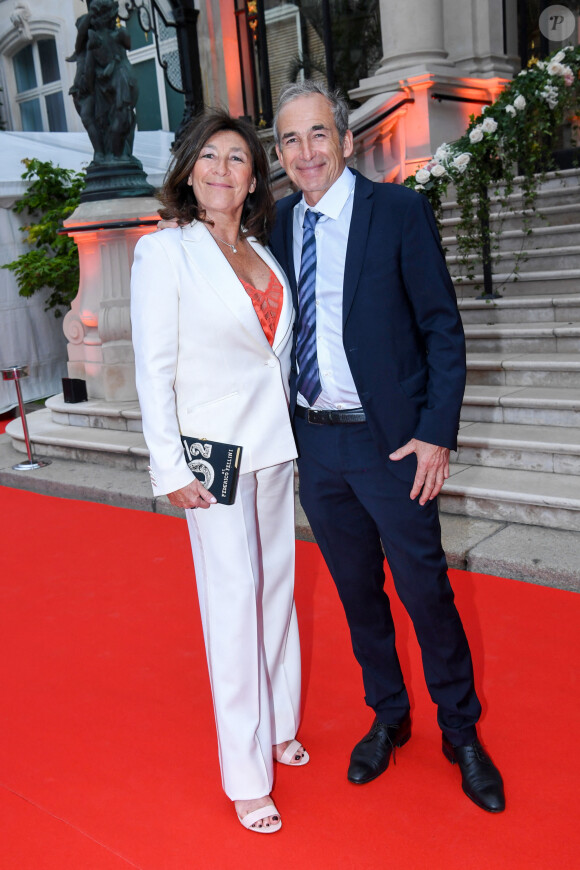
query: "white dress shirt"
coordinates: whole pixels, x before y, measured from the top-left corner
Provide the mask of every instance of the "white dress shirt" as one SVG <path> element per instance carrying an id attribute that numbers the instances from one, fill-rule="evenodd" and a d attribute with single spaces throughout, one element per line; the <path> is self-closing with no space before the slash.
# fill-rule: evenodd
<path id="1" fill-rule="evenodd" d="M 346 167 L 342 174 L 312 209 L 322 215 L 317 222 L 315 231 L 317 260 L 316 277 L 316 331 L 318 363 L 322 392 L 312 407 L 322 409 L 345 409 L 361 407 L 361 403 L 349 367 L 343 345 L 343 289 L 346 252 L 353 207 L 355 177 Z M 302 196 L 293 211 L 293 252 L 297 283 L 299 277 L 301 258 L 304 214 L 309 207 Z M 308 407 L 307 402 L 299 392 L 298 404 Z"/>

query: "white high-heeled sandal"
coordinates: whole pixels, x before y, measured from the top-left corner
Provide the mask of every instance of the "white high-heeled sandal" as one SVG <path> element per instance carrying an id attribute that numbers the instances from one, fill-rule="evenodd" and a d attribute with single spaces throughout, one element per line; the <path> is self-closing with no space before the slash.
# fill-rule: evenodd
<path id="1" fill-rule="evenodd" d="M 309 755 L 302 745 L 294 738 L 288 745 L 286 749 L 278 761 L 283 764 L 290 766 L 303 766 L 309 762 Z M 293 760 L 300 749 L 304 754 L 298 761 Z"/>
<path id="2" fill-rule="evenodd" d="M 248 830 L 259 833 L 273 833 L 279 831 L 282 825 L 282 822 L 278 811 L 274 804 L 269 804 L 241 817 L 236 813 L 241 824 Z M 256 822 L 270 816 L 278 816 L 278 821 L 273 824 L 265 825 L 258 827 L 253 827 Z"/>

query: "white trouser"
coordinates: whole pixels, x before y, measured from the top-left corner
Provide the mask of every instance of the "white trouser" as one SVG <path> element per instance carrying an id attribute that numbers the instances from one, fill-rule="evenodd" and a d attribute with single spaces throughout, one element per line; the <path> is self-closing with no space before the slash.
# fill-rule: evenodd
<path id="1" fill-rule="evenodd" d="M 217 730 L 223 788 L 231 800 L 254 799 L 271 793 L 273 779 L 272 746 L 295 737 L 299 720 L 300 690 L 300 655 L 298 629 L 293 597 L 295 549 L 293 462 L 289 462 L 240 476 L 235 503 L 229 506 L 215 505 L 207 509 L 188 509 L 186 513 L 191 540 Z"/>

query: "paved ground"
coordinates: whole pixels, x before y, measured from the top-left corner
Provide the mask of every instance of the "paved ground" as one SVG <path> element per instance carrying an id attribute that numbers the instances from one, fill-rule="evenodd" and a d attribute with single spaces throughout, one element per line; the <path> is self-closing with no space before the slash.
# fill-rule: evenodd
<path id="1" fill-rule="evenodd" d="M 580 533 L 452 515 L 442 514 L 443 543 L 451 567 L 500 576 L 580 592 Z M 27 458 L 13 448 L 9 437 L 3 433 L 0 437 L 0 486 L 19 488 L 59 497 L 92 501 L 128 508 L 180 516 L 182 512 L 173 508 L 165 497 L 153 498 L 147 473 L 94 464 L 56 459 L 47 467 L 31 471 L 14 471 L 11 466 Z M 302 540 L 314 540 L 309 525 L 297 499 L 296 537 Z"/>

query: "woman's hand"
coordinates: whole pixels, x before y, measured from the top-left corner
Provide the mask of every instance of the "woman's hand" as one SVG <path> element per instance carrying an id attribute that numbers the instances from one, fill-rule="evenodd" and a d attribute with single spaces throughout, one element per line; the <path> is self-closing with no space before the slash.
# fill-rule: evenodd
<path id="1" fill-rule="evenodd" d="M 160 219 L 157 224 L 157 230 L 162 230 L 168 228 L 176 228 L 180 226 L 179 222 L 175 219 L 168 220 L 164 220 Z"/>
<path id="2" fill-rule="evenodd" d="M 218 500 L 196 479 L 185 486 L 168 494 L 168 499 L 173 506 L 185 509 L 188 508 L 208 508 Z"/>

